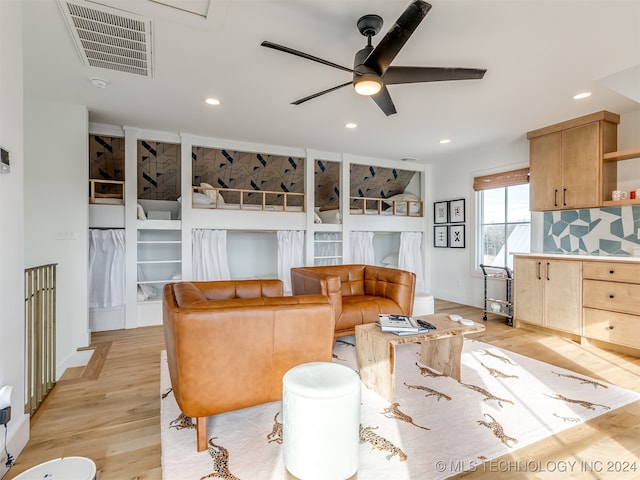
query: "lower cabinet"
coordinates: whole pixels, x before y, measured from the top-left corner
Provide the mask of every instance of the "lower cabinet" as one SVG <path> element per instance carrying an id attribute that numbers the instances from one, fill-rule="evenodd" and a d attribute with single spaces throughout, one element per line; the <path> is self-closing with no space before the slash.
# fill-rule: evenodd
<path id="1" fill-rule="evenodd" d="M 590 338 L 638 349 L 640 349 L 640 282 L 640 264 L 609 262 L 584 262 L 583 277 L 584 298 L 583 305 L 583 314 L 584 336 Z"/>
<path id="2" fill-rule="evenodd" d="M 581 334 L 582 284 L 582 262 L 574 260 L 558 260 L 546 258 L 516 257 L 514 261 L 514 296 L 515 318 L 517 322 L 525 322 L 559 330 L 574 334 Z"/>
<path id="3" fill-rule="evenodd" d="M 579 335 L 584 339 L 592 339 L 640 350 L 640 266 L 640 262 L 579 259 L 564 260 L 548 257 L 516 256 L 514 260 L 514 306 L 516 326 L 521 322 Z"/>
<path id="4" fill-rule="evenodd" d="M 583 308 L 584 334 L 585 337 L 602 341 L 634 348 L 640 350 L 640 336 L 638 333 L 640 329 L 640 316 L 613 312 L 589 308 Z"/>

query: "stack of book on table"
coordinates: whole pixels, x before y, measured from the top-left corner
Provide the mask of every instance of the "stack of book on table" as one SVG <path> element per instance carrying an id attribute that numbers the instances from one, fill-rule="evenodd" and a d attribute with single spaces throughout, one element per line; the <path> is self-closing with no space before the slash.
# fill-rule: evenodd
<path id="1" fill-rule="evenodd" d="M 428 322 L 419 319 L 415 319 L 409 315 L 385 314 L 379 314 L 379 319 L 376 323 L 383 332 L 390 332 L 400 336 L 428 333 L 431 330 L 437 329 L 436 327 Z"/>

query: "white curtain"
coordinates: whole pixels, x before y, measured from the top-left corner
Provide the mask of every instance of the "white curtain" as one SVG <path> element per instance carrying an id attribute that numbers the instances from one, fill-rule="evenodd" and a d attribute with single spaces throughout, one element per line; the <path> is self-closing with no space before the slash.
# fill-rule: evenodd
<path id="1" fill-rule="evenodd" d="M 410 271 L 416 274 L 416 292 L 424 292 L 423 267 L 423 262 L 421 249 L 422 237 L 422 232 L 401 232 L 398 259 L 398 268 L 404 270 Z"/>
<path id="2" fill-rule="evenodd" d="M 89 308 L 108 308 L 125 305 L 125 229 L 111 229 L 107 230 L 89 229 L 89 277 L 88 281 L 89 291 Z"/>
<path id="3" fill-rule="evenodd" d="M 315 247 L 315 265 L 321 266 L 328 265 L 337 265 L 341 263 L 341 259 L 342 241 L 340 233 L 318 232 L 315 235 L 314 249 Z"/>
<path id="4" fill-rule="evenodd" d="M 226 230 L 194 229 L 192 232 L 192 245 L 193 277 L 195 281 L 210 280 L 226 280 L 230 279 L 230 272 L 228 264 L 227 251 L 227 234 Z"/>
<path id="5" fill-rule="evenodd" d="M 277 231 L 278 249 L 278 277 L 283 283 L 284 292 L 292 292 L 291 281 L 291 275 L 290 270 L 294 267 L 299 267 L 304 265 L 304 231 Z"/>
<path id="6" fill-rule="evenodd" d="M 350 238 L 351 244 L 351 254 L 350 259 L 351 263 L 374 265 L 375 261 L 374 256 L 373 240 L 374 234 L 373 232 L 369 232 L 353 231 Z"/>

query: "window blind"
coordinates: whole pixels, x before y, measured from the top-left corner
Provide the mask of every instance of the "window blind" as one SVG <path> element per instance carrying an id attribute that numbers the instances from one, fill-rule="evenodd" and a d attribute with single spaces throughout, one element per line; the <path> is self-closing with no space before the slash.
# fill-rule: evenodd
<path id="1" fill-rule="evenodd" d="M 487 189 L 497 188 L 525 184 L 529 182 L 529 167 L 525 168 L 494 174 L 475 177 L 473 187 L 475 192 Z"/>

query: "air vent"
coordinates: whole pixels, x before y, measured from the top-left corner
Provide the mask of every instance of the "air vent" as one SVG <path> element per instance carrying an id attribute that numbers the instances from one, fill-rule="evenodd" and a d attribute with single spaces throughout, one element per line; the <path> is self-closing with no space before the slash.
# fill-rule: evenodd
<path id="1" fill-rule="evenodd" d="M 151 20 L 119 10 L 111 9 L 86 2 L 58 0 L 59 5 L 78 51 L 84 63 L 89 66 L 152 77 L 152 63 Z"/>

